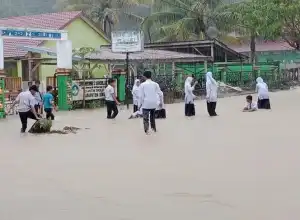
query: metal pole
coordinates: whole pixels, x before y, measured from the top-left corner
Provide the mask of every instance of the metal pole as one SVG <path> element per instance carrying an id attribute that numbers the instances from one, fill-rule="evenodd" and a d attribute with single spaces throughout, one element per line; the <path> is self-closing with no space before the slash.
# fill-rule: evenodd
<path id="1" fill-rule="evenodd" d="M 127 51 L 126 56 L 126 96 L 125 100 L 126 98 L 125 102 L 126 100 L 127 109 L 129 109 L 129 54 Z"/>

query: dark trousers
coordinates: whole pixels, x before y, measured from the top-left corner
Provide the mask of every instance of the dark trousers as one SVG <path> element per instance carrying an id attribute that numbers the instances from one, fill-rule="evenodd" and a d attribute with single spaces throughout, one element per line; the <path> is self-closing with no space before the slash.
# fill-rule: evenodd
<path id="1" fill-rule="evenodd" d="M 118 109 L 115 101 L 110 101 L 106 100 L 107 112 L 107 118 L 110 119 L 114 119 L 118 114 Z"/>
<path id="2" fill-rule="evenodd" d="M 143 109 L 143 117 L 144 131 L 147 132 L 149 131 L 149 116 L 150 118 L 150 123 L 152 130 L 154 130 L 156 132 L 155 114 L 155 109 Z"/>
<path id="3" fill-rule="evenodd" d="M 270 100 L 268 99 L 258 99 L 257 106 L 258 104 L 258 109 L 271 109 Z"/>
<path id="4" fill-rule="evenodd" d="M 27 124 L 28 118 L 30 118 L 34 120 L 38 120 L 37 119 L 34 115 L 30 109 L 29 111 L 25 112 L 19 112 L 19 115 L 21 122 L 22 125 L 21 132 L 25 132 L 27 128 Z"/>
<path id="5" fill-rule="evenodd" d="M 45 108 L 44 110 L 46 114 L 46 118 L 49 120 L 49 119 L 54 120 L 55 117 L 53 113 L 53 109 L 51 108 Z"/>
<path id="6" fill-rule="evenodd" d="M 210 116 L 217 116 L 216 111 L 215 113 L 216 108 L 216 104 L 218 103 L 214 102 L 207 102 L 207 110 Z"/>
<path id="7" fill-rule="evenodd" d="M 191 117 L 189 116 L 195 116 L 195 108 L 194 104 L 190 103 L 186 104 L 185 105 L 185 116 Z"/>
<path id="8" fill-rule="evenodd" d="M 133 105 L 133 113 L 137 111 L 138 111 L 138 106 L 137 105 Z"/>

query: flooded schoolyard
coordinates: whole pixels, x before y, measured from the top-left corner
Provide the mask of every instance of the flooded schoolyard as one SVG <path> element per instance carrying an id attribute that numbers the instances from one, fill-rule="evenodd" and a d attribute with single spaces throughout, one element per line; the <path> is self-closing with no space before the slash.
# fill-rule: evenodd
<path id="1" fill-rule="evenodd" d="M 57 117 L 53 127 L 58 129 L 68 126 L 91 128 L 81 130 L 76 134 L 61 135 L 57 134 L 43 135 L 19 134 L 20 124 L 17 116 L 11 116 L 0 122 L 0 219 L 7 220 L 166 220 L 269 220 L 300 219 L 299 205 L 300 201 L 299 191 L 300 179 L 300 146 L 299 141 L 300 115 L 300 90 L 271 93 L 272 111 L 262 111 L 250 113 L 241 113 L 245 97 L 235 97 L 220 99 L 217 108 L 218 117 L 212 118 L 207 117 L 205 101 L 196 102 L 196 117 L 189 121 L 183 116 L 184 104 L 167 105 L 167 119 L 157 121 L 158 134 L 145 136 L 142 127 L 142 121 L 138 119 L 128 120 L 130 113 L 123 109 L 115 121 L 105 120 L 105 109 L 55 113 Z"/>

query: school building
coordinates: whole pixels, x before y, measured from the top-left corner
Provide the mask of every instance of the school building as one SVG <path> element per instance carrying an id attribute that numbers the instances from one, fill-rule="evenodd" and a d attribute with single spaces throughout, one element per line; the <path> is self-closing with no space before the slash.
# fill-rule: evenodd
<path id="1" fill-rule="evenodd" d="M 46 82 L 46 78 L 54 75 L 56 67 L 55 57 L 51 56 L 51 53 L 47 52 L 47 48 L 56 51 L 56 41 L 47 41 L 24 39 L 4 39 L 4 52 L 5 62 L 4 66 L 7 77 L 20 77 L 19 80 L 22 88 L 27 87 L 29 81 L 40 80 L 45 87 Z M 12 17 L 0 19 L 0 26 L 5 27 L 35 28 L 55 30 L 64 30 L 68 31 L 68 39 L 72 41 L 73 48 L 89 47 L 96 48 L 109 44 L 109 40 L 101 29 L 84 15 L 81 11 L 75 11 L 71 12 L 64 12 L 35 15 L 28 16 Z M 104 65 L 95 69 L 92 73 L 94 77 L 102 77 L 106 72 L 106 66 Z"/>

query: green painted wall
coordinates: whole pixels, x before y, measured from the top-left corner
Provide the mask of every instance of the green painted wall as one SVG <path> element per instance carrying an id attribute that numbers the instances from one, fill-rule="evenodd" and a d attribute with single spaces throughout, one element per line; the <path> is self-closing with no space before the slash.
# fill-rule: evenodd
<path id="1" fill-rule="evenodd" d="M 7 76 L 14 77 L 18 77 L 18 74 L 17 61 L 9 60 L 10 61 L 6 60 L 4 62 L 4 66 L 5 72 L 9 75 Z"/>
<path id="2" fill-rule="evenodd" d="M 284 51 L 276 51 L 258 52 L 256 53 L 257 59 L 258 63 L 259 62 L 278 61 L 282 63 L 293 63 L 300 62 L 300 52 L 295 50 L 288 50 Z M 249 53 L 242 53 L 248 55 L 249 57 Z"/>
<path id="3" fill-rule="evenodd" d="M 68 30 L 68 39 L 72 41 L 72 44 L 73 48 L 88 47 L 98 48 L 99 46 L 108 44 L 108 42 L 94 30 L 84 21 L 80 18 L 78 18 L 70 24 L 63 30 Z M 54 74 L 56 69 L 56 65 L 51 65 L 47 66 L 43 64 L 40 68 L 40 80 L 46 83 L 46 77 L 55 75 Z M 104 66 L 100 69 L 95 69 L 92 74 L 96 77 L 101 77 L 106 74 L 106 70 Z M 41 46 L 48 48 L 56 48 L 56 42 L 54 41 L 47 41 Z M 44 57 L 48 57 L 50 56 L 44 55 L 41 56 Z"/>

